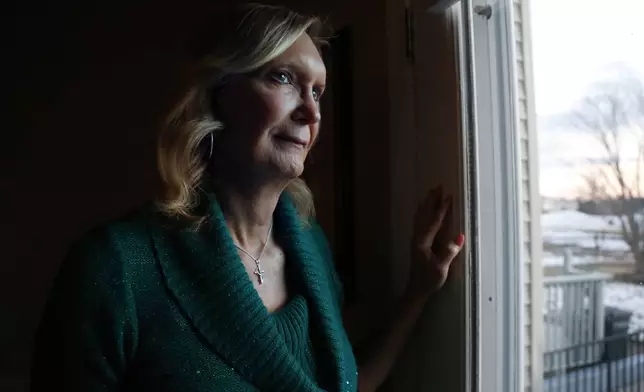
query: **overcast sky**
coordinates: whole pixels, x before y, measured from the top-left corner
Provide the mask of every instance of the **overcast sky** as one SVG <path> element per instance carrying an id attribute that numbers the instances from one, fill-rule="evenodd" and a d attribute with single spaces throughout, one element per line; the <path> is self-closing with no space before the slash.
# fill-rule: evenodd
<path id="1" fill-rule="evenodd" d="M 531 0 L 533 52 L 533 62 L 535 78 L 536 109 L 538 117 L 542 118 L 569 110 L 591 84 L 600 79 L 614 63 L 623 63 L 644 78 L 644 0 Z M 542 195 L 562 197 L 577 197 L 582 186 L 581 173 L 588 158 L 601 155 L 601 151 L 592 137 L 568 132 L 548 132 L 538 126 L 540 154 L 540 186 Z"/>

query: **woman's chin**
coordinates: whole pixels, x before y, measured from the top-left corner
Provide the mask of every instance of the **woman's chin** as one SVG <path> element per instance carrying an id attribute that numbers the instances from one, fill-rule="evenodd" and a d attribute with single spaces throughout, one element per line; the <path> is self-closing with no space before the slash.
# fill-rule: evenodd
<path id="1" fill-rule="evenodd" d="M 304 162 L 297 160 L 293 160 L 289 162 L 281 162 L 277 166 L 278 176 L 286 180 L 290 180 L 301 176 L 304 170 Z"/>
<path id="2" fill-rule="evenodd" d="M 295 167 L 291 167 L 281 171 L 281 172 L 284 178 L 290 180 L 301 176 L 303 172 L 303 165 L 300 166 Z"/>
<path id="3" fill-rule="evenodd" d="M 307 155 L 301 151 L 283 151 L 285 152 L 280 151 L 279 153 L 274 155 L 271 160 L 272 171 L 280 177 L 289 180 L 293 178 L 298 177 L 304 172 L 304 163 Z"/>

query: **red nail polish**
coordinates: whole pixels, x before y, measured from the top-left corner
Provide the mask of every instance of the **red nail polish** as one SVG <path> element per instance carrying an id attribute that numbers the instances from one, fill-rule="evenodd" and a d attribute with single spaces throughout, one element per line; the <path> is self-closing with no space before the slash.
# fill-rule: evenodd
<path id="1" fill-rule="evenodd" d="M 457 246 L 462 247 L 464 244 L 465 238 L 464 234 L 459 234 L 455 242 Z"/>

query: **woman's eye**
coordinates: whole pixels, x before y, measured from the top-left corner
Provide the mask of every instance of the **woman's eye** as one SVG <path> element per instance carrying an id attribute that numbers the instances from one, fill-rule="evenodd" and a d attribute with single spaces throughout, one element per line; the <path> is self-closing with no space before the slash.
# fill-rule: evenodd
<path id="1" fill-rule="evenodd" d="M 287 73 L 283 72 L 277 72 L 272 75 L 272 78 L 277 82 L 283 84 L 289 84 L 291 83 L 291 79 L 289 75 Z"/>
<path id="2" fill-rule="evenodd" d="M 312 94 L 315 101 L 319 101 L 322 95 L 322 91 L 321 93 L 320 89 L 315 88 L 312 90 Z"/>

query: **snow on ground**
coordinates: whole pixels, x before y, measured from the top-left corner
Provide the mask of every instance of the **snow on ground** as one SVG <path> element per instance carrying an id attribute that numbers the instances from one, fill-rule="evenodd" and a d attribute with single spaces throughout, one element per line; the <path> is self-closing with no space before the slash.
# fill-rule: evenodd
<path id="1" fill-rule="evenodd" d="M 582 212 L 574 210 L 562 210 L 542 214 L 541 218 L 541 222 L 544 233 L 552 231 L 559 231 L 563 230 L 574 231 L 578 230 L 589 231 L 598 231 L 619 233 L 620 229 L 620 225 L 618 217 L 614 216 L 603 216 L 586 214 Z"/>
<path id="2" fill-rule="evenodd" d="M 630 321 L 629 332 L 632 332 L 644 330 L 644 285 L 631 284 L 618 282 L 606 282 L 604 290 L 604 302 L 605 306 L 610 306 L 633 313 Z"/>
<path id="3" fill-rule="evenodd" d="M 622 238 L 600 238 L 596 240 L 592 234 L 577 231 L 575 232 L 544 232 L 542 236 L 543 242 L 555 245 L 568 245 L 572 247 L 576 247 L 586 249 L 594 249 L 598 248 L 605 251 L 609 251 L 624 252 L 630 250 L 627 244 Z"/>
<path id="4" fill-rule="evenodd" d="M 619 217 L 610 215 L 603 216 L 586 214 L 575 210 L 560 210 L 541 214 L 541 219 L 543 244 L 553 247 L 567 247 L 571 249 L 580 251 L 599 250 L 603 252 L 615 252 L 618 260 L 623 260 L 619 253 L 630 252 L 627 244 L 621 237 L 621 229 Z M 573 254 L 572 264 L 594 264 L 607 262 L 607 260 L 594 258 L 590 256 Z M 552 266 L 563 265 L 563 254 L 545 253 L 543 262 L 543 266 Z"/>
<path id="5" fill-rule="evenodd" d="M 586 214 L 575 210 L 560 210 L 542 214 L 541 219 L 543 243 L 552 246 L 543 252 L 542 266 L 562 266 L 564 263 L 563 246 L 571 250 L 570 255 L 572 265 L 604 264 L 613 261 L 624 261 L 624 255 L 630 251 L 628 245 L 620 237 L 621 228 L 619 218 L 615 216 L 599 216 Z M 644 331 L 644 285 L 632 284 L 612 281 L 606 283 L 604 287 L 604 305 L 632 312 L 629 328 L 629 332 Z M 544 312 L 548 310 L 562 309 L 563 301 L 563 291 L 549 299 L 545 297 Z M 600 249 L 602 256 L 597 255 L 590 251 Z M 556 251 L 561 246 L 561 252 Z"/>
<path id="6" fill-rule="evenodd" d="M 544 252 L 542 256 L 542 266 L 546 267 L 563 266 L 564 264 L 564 258 L 562 255 L 558 255 L 548 252 Z M 577 256 L 573 255 L 571 258 L 572 265 L 581 265 L 596 264 L 603 263 L 602 260 L 594 256 Z"/>

